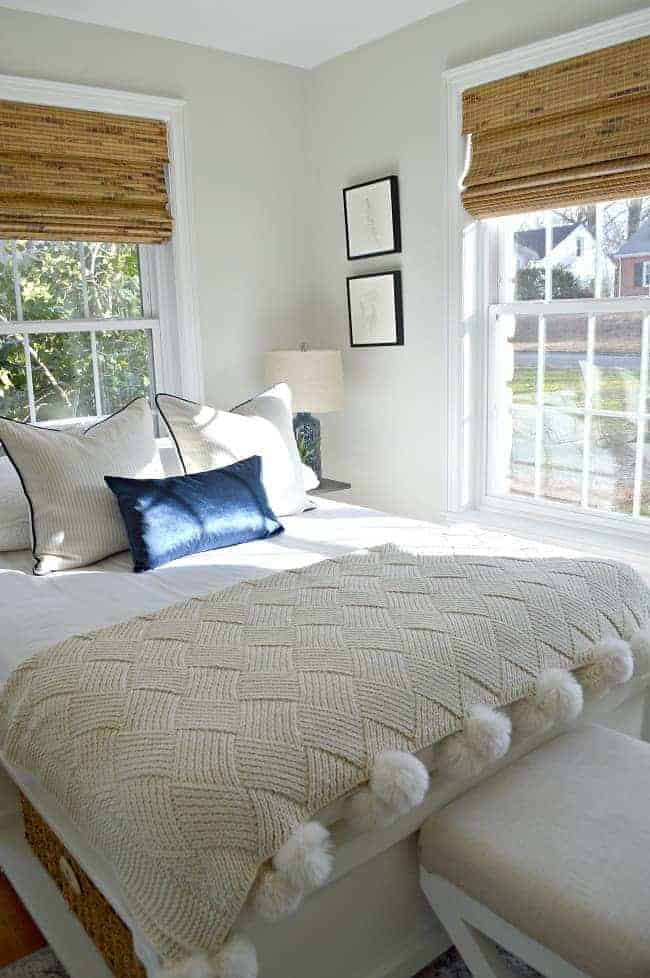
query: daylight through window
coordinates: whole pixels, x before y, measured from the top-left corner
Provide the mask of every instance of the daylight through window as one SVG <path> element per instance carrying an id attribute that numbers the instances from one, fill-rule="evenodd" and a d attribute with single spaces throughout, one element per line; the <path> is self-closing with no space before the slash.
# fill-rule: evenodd
<path id="1" fill-rule="evenodd" d="M 139 246 L 131 244 L 20 240 L 0 242 L 0 414 L 20 421 L 45 422 L 58 419 L 95 417 L 113 412 L 138 395 L 152 393 L 154 378 L 153 351 L 159 325 L 148 306 Z"/>
<path id="2" fill-rule="evenodd" d="M 648 387 L 650 303 L 650 198 L 643 197 L 499 219 L 493 223 L 498 255 L 498 299 L 490 308 L 488 493 L 640 519 L 650 518 L 650 391 Z"/>

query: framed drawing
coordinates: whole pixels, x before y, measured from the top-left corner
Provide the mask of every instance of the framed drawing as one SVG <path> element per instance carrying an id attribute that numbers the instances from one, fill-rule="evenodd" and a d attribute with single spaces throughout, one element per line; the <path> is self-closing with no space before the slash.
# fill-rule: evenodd
<path id="1" fill-rule="evenodd" d="M 351 260 L 401 252 L 401 234 L 398 187 L 398 179 L 395 175 L 346 188 L 343 191 L 346 233 L 347 257 Z"/>
<path id="2" fill-rule="evenodd" d="M 347 291 L 351 347 L 404 345 L 401 275 L 401 271 L 386 272 L 347 277 Z"/>

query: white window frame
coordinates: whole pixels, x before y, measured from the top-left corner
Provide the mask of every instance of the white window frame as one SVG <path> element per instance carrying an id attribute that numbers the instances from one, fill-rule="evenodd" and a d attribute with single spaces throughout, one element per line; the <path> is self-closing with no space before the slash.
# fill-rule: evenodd
<path id="1" fill-rule="evenodd" d="M 140 245 L 141 278 L 144 320 L 56 320 L 45 323 L 24 323 L 19 331 L 27 332 L 123 329 L 150 329 L 152 335 L 156 388 L 201 401 L 204 396 L 196 275 L 189 137 L 187 127 L 185 101 L 120 91 L 4 75 L 0 75 L 0 99 L 154 119 L 164 122 L 167 126 L 170 161 L 167 173 L 168 191 L 174 226 L 172 240 L 162 245 Z"/>
<path id="2" fill-rule="evenodd" d="M 650 287 L 650 261 L 643 261 L 643 268 L 642 281 L 644 287 Z"/>
<path id="3" fill-rule="evenodd" d="M 445 510 L 446 514 L 476 513 L 512 529 L 536 527 L 537 535 L 560 540 L 570 527 L 573 537 L 580 533 L 586 541 L 603 543 L 618 550 L 648 551 L 650 531 L 624 516 L 581 511 L 556 503 L 529 502 L 515 498 L 500 499 L 488 493 L 487 472 L 489 389 L 489 305 L 497 303 L 497 237 L 489 222 L 474 219 L 463 210 L 459 189 L 467 161 L 467 142 L 462 135 L 462 95 L 468 88 L 650 34 L 650 10 L 646 9 L 446 71 L 443 75 L 443 117 L 446 123 L 446 156 L 442 214 L 447 233 L 445 256 L 446 302 L 444 340 L 446 363 L 447 429 L 446 462 L 447 468 Z M 620 299 L 600 300 L 612 311 L 624 309 Z M 560 311 L 555 299 L 547 312 Z"/>

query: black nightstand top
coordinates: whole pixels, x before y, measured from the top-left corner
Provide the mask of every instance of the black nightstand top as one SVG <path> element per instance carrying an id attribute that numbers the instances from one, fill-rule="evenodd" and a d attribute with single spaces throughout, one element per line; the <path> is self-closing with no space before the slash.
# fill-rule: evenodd
<path id="1" fill-rule="evenodd" d="M 337 492 L 351 488 L 351 484 L 349 483 L 326 478 L 321 478 L 319 486 L 308 491 L 308 495 L 327 495 L 331 493 Z"/>

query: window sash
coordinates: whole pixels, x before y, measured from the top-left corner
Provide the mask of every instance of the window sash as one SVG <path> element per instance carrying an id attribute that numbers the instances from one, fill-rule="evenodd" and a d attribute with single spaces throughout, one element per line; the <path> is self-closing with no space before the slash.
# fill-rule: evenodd
<path id="1" fill-rule="evenodd" d="M 641 515 L 645 435 L 650 426 L 650 413 L 647 409 L 650 381 L 648 374 L 650 354 L 650 300 L 643 297 L 627 297 L 619 299 L 581 299 L 495 303 L 488 306 L 486 436 L 485 491 L 487 496 L 516 504 L 523 502 L 540 508 L 591 513 L 598 521 L 613 517 L 647 527 L 650 519 Z M 594 363 L 596 316 L 616 313 L 635 312 L 642 314 L 639 391 L 636 411 L 621 411 L 592 408 L 591 401 L 592 370 L 587 370 L 585 385 L 585 404 L 582 408 L 556 407 L 544 401 L 545 365 L 545 317 L 572 314 L 586 317 L 588 326 L 586 360 L 588 366 Z M 539 328 L 537 355 L 536 395 L 534 404 L 525 405 L 535 416 L 534 497 L 507 492 L 503 487 L 504 469 L 506 461 L 502 404 L 505 386 L 497 346 L 497 329 L 499 318 L 507 315 L 526 315 L 538 318 Z M 636 438 L 632 514 L 610 513 L 589 505 L 591 436 L 593 418 L 610 418 L 634 422 L 637 428 Z M 542 489 L 544 414 L 548 410 L 584 419 L 582 442 L 581 504 L 555 501 L 544 496 Z"/>
<path id="2" fill-rule="evenodd" d="M 160 251 L 160 246 L 142 246 L 138 248 L 141 303 L 143 318 L 127 319 L 119 318 L 92 318 L 41 320 L 24 320 L 16 247 L 13 248 L 13 277 L 17 318 L 13 320 L 0 320 L 0 335 L 22 335 L 25 361 L 26 389 L 31 423 L 37 423 L 37 413 L 33 381 L 33 368 L 29 345 L 29 334 L 36 334 L 88 332 L 90 338 L 95 408 L 97 417 L 105 413 L 102 399 L 100 367 L 96 334 L 109 331 L 144 331 L 150 334 L 152 357 L 152 392 L 156 391 L 156 380 L 163 375 L 163 345 L 160 319 L 155 314 L 155 252 Z M 88 315 L 89 307 L 86 278 L 82 273 L 81 280 L 84 311 Z M 82 242 L 79 242 L 79 262 L 83 263 Z"/>

